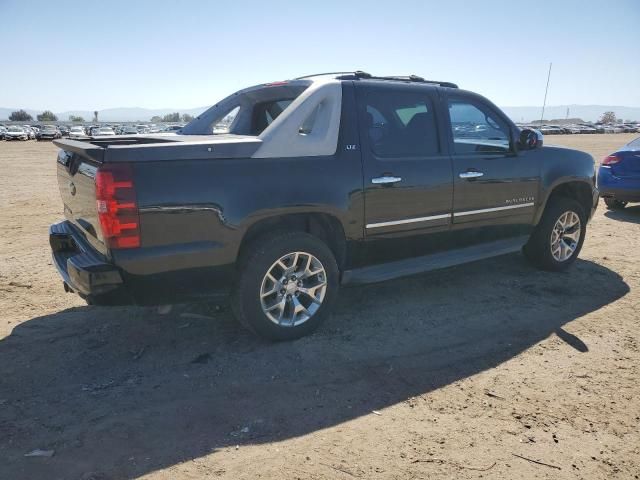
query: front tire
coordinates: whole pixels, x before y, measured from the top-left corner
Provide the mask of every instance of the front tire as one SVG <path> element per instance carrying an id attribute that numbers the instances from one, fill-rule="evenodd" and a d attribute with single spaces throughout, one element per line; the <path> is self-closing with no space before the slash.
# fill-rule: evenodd
<path id="1" fill-rule="evenodd" d="M 315 236 L 302 232 L 282 232 L 259 237 L 250 243 L 239 262 L 237 279 L 232 298 L 232 308 L 237 319 L 246 327 L 260 336 L 273 341 L 293 340 L 313 332 L 329 315 L 338 293 L 339 271 L 335 258 L 329 247 Z"/>
<path id="2" fill-rule="evenodd" d="M 609 210 L 620 210 L 624 209 L 627 204 L 627 202 L 625 202 L 618 200 L 614 198 L 604 198 L 605 205 L 606 205 Z"/>
<path id="3" fill-rule="evenodd" d="M 586 232 L 586 216 L 582 207 L 576 200 L 564 197 L 557 197 L 545 210 L 541 219 L 523 250 L 526 257 L 532 264 L 541 269 L 551 271 L 561 271 L 567 268 L 575 261 L 579 254 L 583 244 Z"/>

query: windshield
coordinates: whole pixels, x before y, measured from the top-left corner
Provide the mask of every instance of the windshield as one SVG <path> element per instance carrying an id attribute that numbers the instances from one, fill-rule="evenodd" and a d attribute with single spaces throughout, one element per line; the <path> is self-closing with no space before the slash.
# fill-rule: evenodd
<path id="1" fill-rule="evenodd" d="M 8 127 L 8 131 L 11 132 L 24 132 L 24 130 L 23 129 L 19 127 L 11 126 L 12 127 Z"/>
<path id="2" fill-rule="evenodd" d="M 258 136 L 280 115 L 289 107 L 294 100 L 308 88 L 311 82 L 307 80 L 294 80 L 294 81 L 266 84 L 242 90 L 222 100 L 181 129 L 181 133 L 196 135 L 227 134 Z"/>

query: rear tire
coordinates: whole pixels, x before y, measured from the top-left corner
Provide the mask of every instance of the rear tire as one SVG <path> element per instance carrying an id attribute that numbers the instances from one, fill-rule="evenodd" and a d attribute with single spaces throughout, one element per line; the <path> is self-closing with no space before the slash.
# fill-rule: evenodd
<path id="1" fill-rule="evenodd" d="M 339 281 L 339 270 L 334 256 L 328 246 L 316 237 L 303 232 L 280 232 L 259 237 L 251 242 L 239 262 L 238 275 L 231 302 L 233 311 L 237 319 L 247 328 L 260 336 L 273 341 L 293 340 L 311 333 L 329 316 L 338 293 Z"/>
<path id="2" fill-rule="evenodd" d="M 625 202 L 618 200 L 614 198 L 604 198 L 605 205 L 606 205 L 609 210 L 619 210 L 624 209 L 627 204 L 627 202 Z"/>
<path id="3" fill-rule="evenodd" d="M 581 250 L 585 238 L 587 218 L 582 207 L 576 200 L 565 197 L 559 197 L 553 200 L 552 204 L 547 206 L 540 221 L 533 232 L 528 242 L 523 249 L 524 256 L 535 266 L 546 271 L 561 271 L 569 267 L 577 258 Z"/>

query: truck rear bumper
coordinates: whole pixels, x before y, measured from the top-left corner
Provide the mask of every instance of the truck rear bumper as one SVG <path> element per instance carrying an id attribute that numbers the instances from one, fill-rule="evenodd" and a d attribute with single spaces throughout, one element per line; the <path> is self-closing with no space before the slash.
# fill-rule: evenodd
<path id="1" fill-rule="evenodd" d="M 118 268 L 108 262 L 106 258 L 94 249 L 88 243 L 69 221 L 64 221 L 50 226 L 49 235 L 49 240 L 55 265 L 63 279 L 70 289 L 75 291 L 85 298 L 112 292 L 123 286 L 123 278 Z"/>
<path id="2" fill-rule="evenodd" d="M 71 222 L 64 221 L 50 226 L 49 239 L 54 262 L 68 290 L 74 291 L 90 303 L 107 304 L 133 304 L 150 305 L 186 301 L 212 300 L 219 301 L 227 297 L 234 273 L 233 265 L 204 268 L 190 268 L 189 262 L 181 261 L 183 268 L 167 272 L 152 272 L 147 263 L 165 265 L 168 260 L 165 252 L 152 249 L 137 249 L 135 258 L 123 257 L 124 264 L 128 267 L 135 266 L 138 270 L 147 271 L 140 274 L 132 274 L 125 266 L 119 267 L 91 246 Z"/>

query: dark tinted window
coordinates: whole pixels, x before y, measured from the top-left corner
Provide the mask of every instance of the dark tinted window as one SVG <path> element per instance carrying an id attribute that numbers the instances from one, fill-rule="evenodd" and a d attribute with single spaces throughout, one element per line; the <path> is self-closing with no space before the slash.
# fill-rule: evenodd
<path id="1" fill-rule="evenodd" d="M 437 130 L 432 105 L 427 95 L 416 92 L 382 91 L 370 90 L 365 93 L 365 127 L 367 131 L 372 151 L 378 156 L 424 156 L 437 154 L 439 150 Z"/>
<path id="2" fill-rule="evenodd" d="M 460 100 L 449 100 L 449 109 L 455 153 L 501 153 L 508 152 L 510 148 L 509 129 L 505 122 L 484 106 Z"/>

